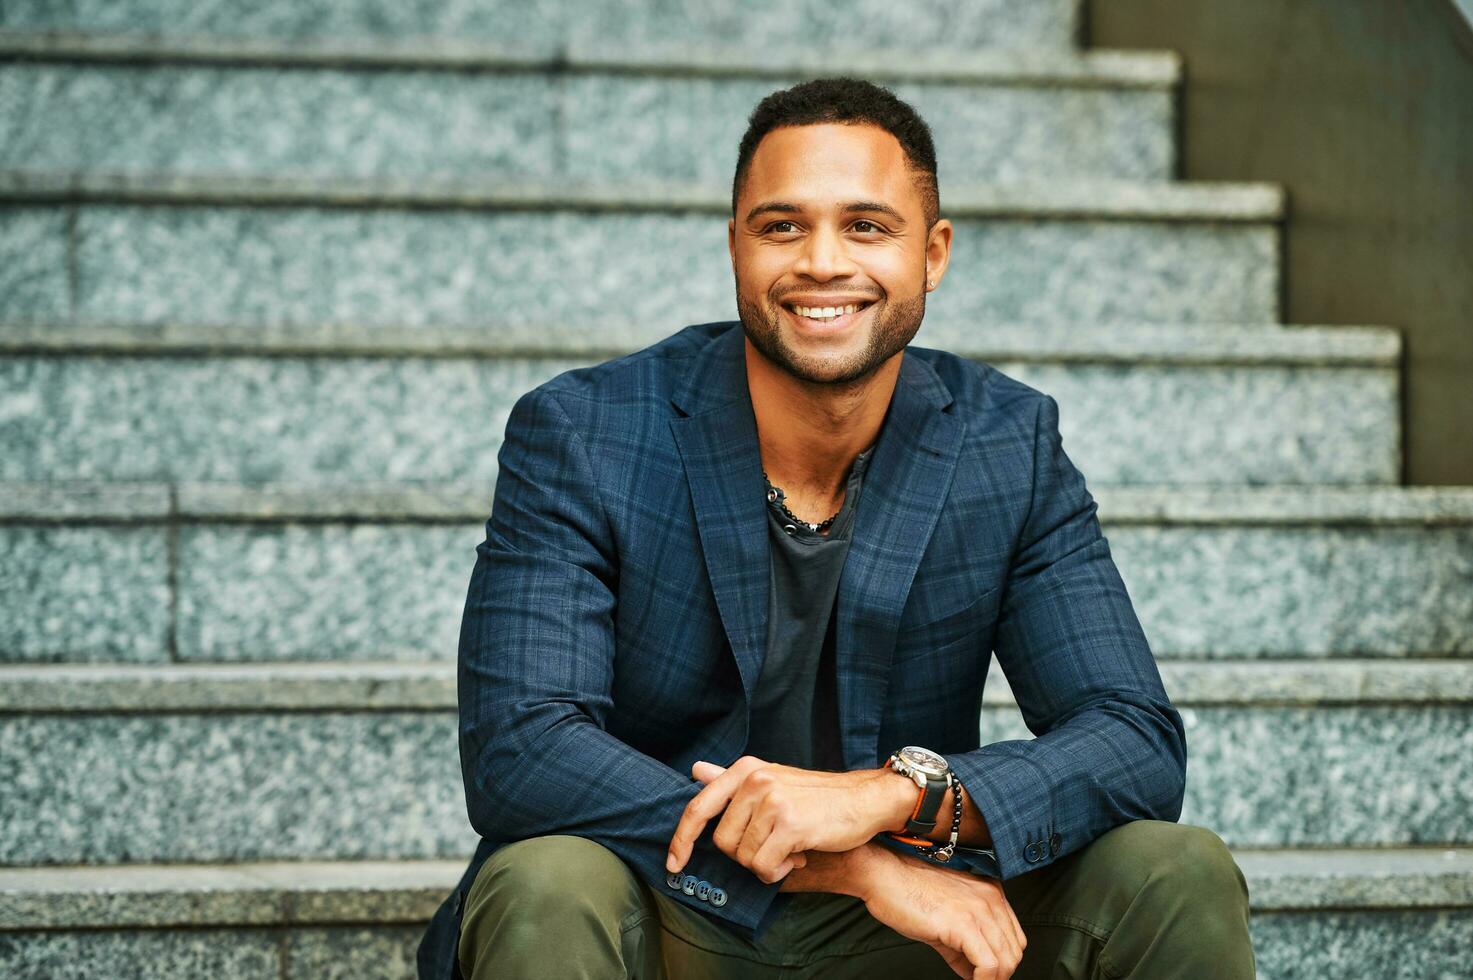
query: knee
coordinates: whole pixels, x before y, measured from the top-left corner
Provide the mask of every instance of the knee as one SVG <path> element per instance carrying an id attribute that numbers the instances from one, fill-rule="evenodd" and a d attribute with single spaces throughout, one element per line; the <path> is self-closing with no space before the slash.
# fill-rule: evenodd
<path id="1" fill-rule="evenodd" d="M 1246 882 L 1229 849 L 1217 834 L 1207 828 L 1157 821 L 1137 821 L 1111 831 L 1121 837 L 1116 843 L 1121 859 L 1133 869 L 1130 877 L 1145 900 L 1203 909 L 1240 909 L 1246 912 L 1248 896 Z"/>
<path id="2" fill-rule="evenodd" d="M 506 910 L 540 914 L 551 909 L 604 908 L 626 899 L 637 886 L 632 872 L 617 855 L 596 842 L 576 836 L 550 835 L 526 839 L 503 846 L 489 857 L 479 873 L 472 894 L 478 891 L 505 906 Z"/>

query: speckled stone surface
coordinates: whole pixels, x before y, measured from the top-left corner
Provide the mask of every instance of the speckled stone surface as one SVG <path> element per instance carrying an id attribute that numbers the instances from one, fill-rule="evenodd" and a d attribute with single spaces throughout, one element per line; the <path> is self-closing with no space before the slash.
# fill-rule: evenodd
<path id="1" fill-rule="evenodd" d="M 120 359 L 90 357 L 62 359 L 0 358 L 0 389 L 30 393 L 26 413 L 15 412 L 3 426 L 7 451 L 0 459 L 0 480 L 143 480 L 373 482 L 477 481 L 485 486 L 487 515 L 506 418 L 517 397 L 576 363 L 533 359 L 494 361 L 431 359 Z"/>
<path id="2" fill-rule="evenodd" d="M 721 42 L 757 45 L 795 42 L 888 45 L 903 37 L 911 47 L 936 45 L 953 50 L 979 47 L 1066 48 L 1073 46 L 1078 31 L 1078 0 L 974 0 L 963 6 L 932 0 L 900 6 L 880 0 L 849 3 L 842 0 L 759 0 L 735 6 L 716 0 L 646 0 L 615 5 L 490 0 L 272 0 L 243 7 L 228 0 L 11 0 L 0 11 L 0 27 L 15 30 L 66 30 L 149 33 L 166 36 L 403 38 L 408 37 L 468 38 L 518 44 L 533 51 L 554 50 L 571 40 Z"/>
<path id="3" fill-rule="evenodd" d="M 467 585 L 484 529 L 480 524 L 461 527 L 289 525 L 275 528 L 225 527 L 184 528 L 180 534 L 178 652 L 179 659 L 223 661 L 376 659 L 454 659 Z"/>
<path id="4" fill-rule="evenodd" d="M 79 318 L 86 322 L 193 322 L 246 325 L 352 321 L 407 326 L 630 322 L 690 323 L 734 317 L 734 297 L 724 221 L 708 214 L 620 214 L 284 209 L 100 206 L 83 208 L 79 222 Z M 958 219 L 950 271 L 934 297 L 931 317 L 956 323 L 1009 322 L 1277 322 L 1278 247 L 1272 224 L 1193 221 L 990 220 Z"/>
<path id="5" fill-rule="evenodd" d="M 69 215 L 62 210 L 19 207 L 0 207 L 0 319 L 65 318 L 70 312 L 67 239 Z M 23 406 L 26 397 L 0 386 L 0 426 L 19 400 Z"/>
<path id="6" fill-rule="evenodd" d="M 164 715 L 160 716 L 12 716 L 0 718 L 0 774 L 8 791 L 0 817 L 0 864 L 424 857 L 469 857 L 475 837 L 467 821 L 457 755 L 454 712 L 431 712 Z"/>
<path id="7" fill-rule="evenodd" d="M 1117 527 L 1104 530 L 1141 621 L 1157 655 L 1262 656 L 1467 654 L 1473 651 L 1473 530 L 1466 526 L 1435 529 L 1408 527 Z"/>
<path id="8" fill-rule="evenodd" d="M 1001 363 L 995 365 L 1003 372 L 1058 399 L 1064 450 L 1091 482 L 1110 484 L 1347 484 L 1394 483 L 1399 477 L 1401 436 L 1397 376 L 1394 370 L 1234 367 L 1188 370 L 1179 365 L 1134 367 Z"/>
<path id="9" fill-rule="evenodd" d="M 0 167 L 31 170 L 275 175 L 297 173 L 350 176 L 465 176 L 503 174 L 540 178 L 697 180 L 728 187 L 746 119 L 761 98 L 799 78 L 750 80 L 574 74 L 245 69 L 197 66 L 93 66 L 16 64 L 0 68 L 0 116 L 9 128 L 0 147 Z M 895 89 L 933 125 L 943 181 L 1017 180 L 1058 175 L 1168 180 L 1173 166 L 1171 95 L 1166 89 L 983 85 L 901 85 Z"/>
<path id="10" fill-rule="evenodd" d="M 424 931 L 423 924 L 357 928 L 318 928 L 289 930 L 284 950 L 285 969 L 282 975 L 290 980 L 370 980 L 374 978 L 412 980 L 416 977 L 416 952 Z"/>
<path id="11" fill-rule="evenodd" d="M 305 173 L 333 176 L 556 174 L 557 84 L 543 76 L 516 73 L 481 75 L 430 72 L 249 70 L 198 66 L 11 65 L 0 68 L 0 115 L 5 137 L 0 142 L 0 168 L 33 170 L 275 175 Z"/>
<path id="12" fill-rule="evenodd" d="M 197 931 L 185 930 L 50 932 L 0 932 L 0 974 L 11 980 L 92 980 L 100 977 L 135 978 L 139 980 L 170 980 L 181 977 L 211 977 L 232 980 L 278 980 L 281 976 L 280 932 L 273 930 L 226 929 Z"/>
<path id="13" fill-rule="evenodd" d="M 1473 711 L 1467 705 L 1452 707 L 1285 708 L 1181 708 L 1188 739 L 1188 786 L 1181 822 L 1209 826 L 1233 846 L 1332 846 L 1419 843 L 1465 843 L 1473 840 Z M 1014 707 L 985 709 L 981 722 L 982 742 L 1031 737 Z"/>
<path id="14" fill-rule="evenodd" d="M 889 86 L 928 121 L 935 138 L 943 194 L 948 182 L 1078 176 L 1165 180 L 1172 176 L 1173 158 L 1171 95 L 1167 90 L 898 84 Z M 754 80 L 571 76 L 564 85 L 566 173 L 579 178 L 630 180 L 660 176 L 730 187 L 740 137 L 754 108 L 765 95 L 795 83 L 799 78 Z"/>
<path id="15" fill-rule="evenodd" d="M 170 598 L 166 530 L 161 527 L 36 527 L 0 525 L 0 662 L 55 661 L 98 661 L 148 662 L 168 659 Z"/>
<path id="16" fill-rule="evenodd" d="M 1462 980 L 1473 975 L 1473 911 L 1464 909 L 1434 912 L 1374 911 L 1255 915 L 1250 923 L 1259 980 L 1432 980 Z"/>
<path id="17" fill-rule="evenodd" d="M 596 359 L 331 357 L 321 358 L 0 355 L 0 389 L 16 392 L 16 409 L 0 426 L 7 452 L 0 459 L 0 481 L 108 480 L 369 483 L 481 482 L 490 491 L 507 415 L 518 396 L 562 371 Z M 1357 484 L 1394 482 L 1398 474 L 1400 426 L 1395 372 L 1389 369 L 1349 367 L 1052 364 L 1001 361 L 994 367 L 1057 398 L 1065 450 L 1092 484 Z"/>

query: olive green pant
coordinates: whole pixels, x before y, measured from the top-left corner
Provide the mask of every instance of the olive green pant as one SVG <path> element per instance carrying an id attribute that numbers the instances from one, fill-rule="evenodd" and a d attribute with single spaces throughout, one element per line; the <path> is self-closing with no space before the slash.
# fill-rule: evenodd
<path id="1" fill-rule="evenodd" d="M 614 853 L 582 837 L 546 836 L 503 846 L 484 863 L 466 900 L 458 957 L 466 980 L 494 978 L 781 978 L 810 977 L 953 978 L 955 974 L 929 945 L 907 939 L 872 917 L 861 900 L 827 893 L 797 893 L 756 943 L 736 935 L 701 911 L 689 908 L 645 885 Z M 1223 842 L 1208 829 L 1156 821 L 1138 821 L 1112 829 L 1085 848 L 1004 883 L 1004 891 L 1023 928 L 1028 943 L 1016 978 L 1253 978 L 1254 962 L 1249 936 L 1247 884 Z"/>

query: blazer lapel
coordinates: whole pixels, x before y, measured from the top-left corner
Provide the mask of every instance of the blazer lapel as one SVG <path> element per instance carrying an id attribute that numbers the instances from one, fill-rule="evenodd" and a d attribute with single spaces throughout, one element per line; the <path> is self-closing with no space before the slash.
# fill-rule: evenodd
<path id="1" fill-rule="evenodd" d="M 898 626 L 919 563 L 931 538 L 953 478 L 967 423 L 941 410 L 952 401 L 950 392 L 928 363 L 908 353 L 904 356 L 887 416 L 862 484 L 851 544 L 839 585 L 836 649 L 839 703 L 845 765 L 850 769 L 875 767 L 889 748 L 877 745 Z"/>
<path id="2" fill-rule="evenodd" d="M 755 420 L 746 377 L 743 330 L 736 324 L 709 342 L 696 356 L 690 372 L 671 400 L 688 415 L 669 422 L 688 478 L 704 558 L 721 618 L 738 667 L 749 706 L 765 655 L 770 571 L 762 467 Z"/>

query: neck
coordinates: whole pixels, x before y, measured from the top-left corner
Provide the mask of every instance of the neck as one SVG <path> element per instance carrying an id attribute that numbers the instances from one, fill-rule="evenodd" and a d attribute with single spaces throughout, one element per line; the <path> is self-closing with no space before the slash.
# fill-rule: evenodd
<path id="1" fill-rule="evenodd" d="M 903 351 L 886 361 L 872 375 L 846 385 L 817 384 L 796 378 L 771 363 L 747 341 L 745 347 L 747 377 L 757 428 L 763 467 L 771 480 L 787 492 L 822 497 L 840 497 L 844 480 L 855 457 L 876 441 L 896 384 Z"/>

